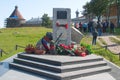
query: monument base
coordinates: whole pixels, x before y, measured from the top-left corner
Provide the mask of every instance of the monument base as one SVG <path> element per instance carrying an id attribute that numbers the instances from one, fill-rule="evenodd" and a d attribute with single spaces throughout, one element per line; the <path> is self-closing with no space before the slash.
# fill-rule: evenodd
<path id="1" fill-rule="evenodd" d="M 69 80 L 77 78 L 84 77 L 96 74 L 107 72 L 111 70 L 111 68 L 107 66 L 107 64 L 103 59 L 102 57 L 98 56 L 92 54 L 85 57 L 73 56 L 54 55 L 38 55 L 22 53 L 17 55 L 19 56 L 18 57 L 13 59 L 15 60 L 11 63 L 10 64 L 10 68 L 17 69 L 24 71 L 25 71 L 29 72 L 33 74 L 37 74 L 41 76 L 47 77 L 55 80 Z"/>

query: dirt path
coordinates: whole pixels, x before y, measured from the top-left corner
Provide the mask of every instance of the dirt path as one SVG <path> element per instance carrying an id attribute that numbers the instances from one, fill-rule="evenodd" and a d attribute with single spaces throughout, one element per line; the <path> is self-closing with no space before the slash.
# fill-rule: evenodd
<path id="1" fill-rule="evenodd" d="M 102 38 L 105 42 L 107 45 L 109 50 L 115 54 L 119 54 L 120 52 L 120 45 L 117 44 L 111 41 L 109 37 L 112 37 L 118 40 L 120 40 L 120 39 L 113 35 L 102 35 L 104 36 L 100 36 L 97 38 Z M 101 43 L 99 39 L 98 41 L 102 47 L 103 46 L 105 45 Z"/>

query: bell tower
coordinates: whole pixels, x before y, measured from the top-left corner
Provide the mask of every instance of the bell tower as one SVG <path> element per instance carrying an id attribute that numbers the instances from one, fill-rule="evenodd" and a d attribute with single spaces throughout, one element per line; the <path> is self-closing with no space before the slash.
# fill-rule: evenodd
<path id="1" fill-rule="evenodd" d="M 76 13 L 76 18 L 80 17 L 79 16 L 79 14 L 78 10 L 74 13 Z"/>

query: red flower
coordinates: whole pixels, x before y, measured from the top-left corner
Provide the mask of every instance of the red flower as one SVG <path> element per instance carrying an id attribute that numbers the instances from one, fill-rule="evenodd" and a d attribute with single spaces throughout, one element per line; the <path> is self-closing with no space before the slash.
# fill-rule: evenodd
<path id="1" fill-rule="evenodd" d="M 55 48 L 55 46 L 54 45 L 50 45 L 50 50 L 54 50 Z"/>
<path id="2" fill-rule="evenodd" d="M 32 45 L 31 44 L 27 45 L 25 49 L 26 53 L 34 53 L 35 49 L 36 48 Z"/>
<path id="3" fill-rule="evenodd" d="M 56 22 L 56 26 L 59 26 L 60 25 L 59 22 Z"/>
<path id="4" fill-rule="evenodd" d="M 72 45 L 68 45 L 68 49 L 71 50 L 72 50 Z"/>
<path id="5" fill-rule="evenodd" d="M 77 49 L 73 52 L 77 55 L 79 55 L 79 51 Z"/>
<path id="6" fill-rule="evenodd" d="M 61 47 L 64 47 L 66 45 L 64 44 L 60 44 Z"/>
<path id="7" fill-rule="evenodd" d="M 85 57 L 86 55 L 85 51 L 84 53 L 83 51 L 80 55 L 80 56 Z"/>
<path id="8" fill-rule="evenodd" d="M 64 49 L 68 49 L 68 46 L 64 45 L 64 47 L 63 45 Z"/>
<path id="9" fill-rule="evenodd" d="M 69 23 L 65 24 L 65 28 L 68 29 L 68 24 Z"/>

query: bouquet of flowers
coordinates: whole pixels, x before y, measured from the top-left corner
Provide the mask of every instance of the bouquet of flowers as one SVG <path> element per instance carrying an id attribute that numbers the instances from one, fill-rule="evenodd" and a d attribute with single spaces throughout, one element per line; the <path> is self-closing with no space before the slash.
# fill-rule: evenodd
<path id="1" fill-rule="evenodd" d="M 85 48 L 87 47 L 81 46 L 74 47 L 74 45 L 70 45 L 60 44 L 59 45 L 57 48 L 57 50 L 58 54 L 63 55 L 70 55 L 74 56 L 72 55 L 76 56 L 80 56 L 84 57 L 84 56 L 88 55 L 88 50 Z"/>
<path id="2" fill-rule="evenodd" d="M 28 53 L 33 54 L 35 50 L 35 48 L 32 44 L 28 44 L 25 49 L 25 52 Z"/>
<path id="3" fill-rule="evenodd" d="M 78 56 L 82 56 L 83 57 L 87 55 L 86 50 L 87 49 L 83 46 L 79 47 L 77 47 L 74 51 L 74 53 Z"/>
<path id="4" fill-rule="evenodd" d="M 28 44 L 25 49 L 25 52 L 31 54 L 45 54 L 47 52 L 45 50 L 39 49 L 35 47 L 31 44 Z"/>
<path id="5" fill-rule="evenodd" d="M 71 56 L 75 55 L 73 51 L 72 52 L 73 46 L 74 45 L 71 45 L 59 44 L 56 48 L 58 54 L 63 55 L 73 55 Z"/>

